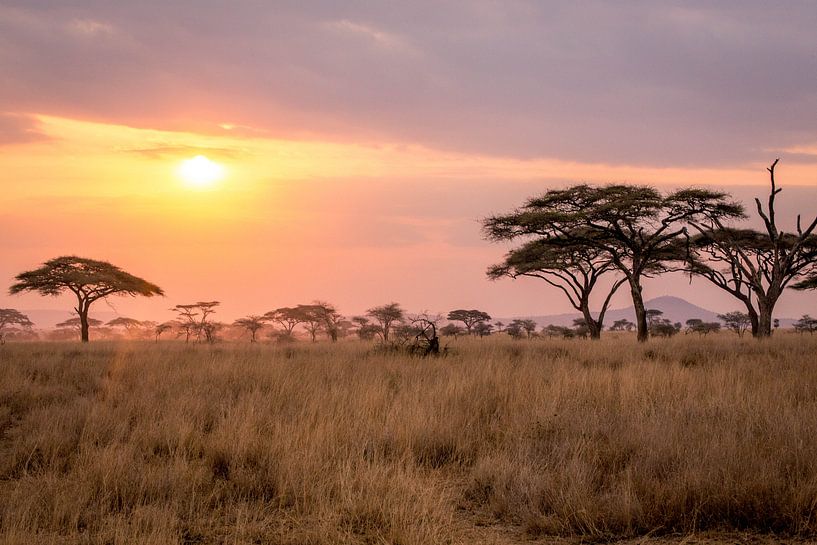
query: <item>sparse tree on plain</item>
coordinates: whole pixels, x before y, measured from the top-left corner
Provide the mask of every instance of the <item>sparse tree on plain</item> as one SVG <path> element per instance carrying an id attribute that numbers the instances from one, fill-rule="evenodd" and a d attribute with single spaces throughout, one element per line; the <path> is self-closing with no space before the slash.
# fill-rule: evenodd
<path id="1" fill-rule="evenodd" d="M 123 328 L 128 336 L 131 336 L 133 332 L 141 329 L 145 326 L 142 321 L 127 317 L 118 317 L 106 323 L 107 327 L 118 328 Z"/>
<path id="2" fill-rule="evenodd" d="M 257 332 L 264 327 L 264 317 L 256 315 L 252 315 L 236 320 L 233 325 L 247 330 L 250 334 L 250 342 L 253 343 L 257 342 Z"/>
<path id="3" fill-rule="evenodd" d="M 480 323 L 488 322 L 491 320 L 491 316 L 486 312 L 474 309 L 469 310 L 463 309 L 457 309 L 449 312 L 447 316 L 447 320 L 462 322 L 469 336 L 474 333 L 473 327 Z"/>
<path id="4" fill-rule="evenodd" d="M 332 342 L 336 342 L 343 329 L 344 318 L 337 310 L 335 306 L 330 303 L 323 301 L 315 301 L 312 305 L 314 314 L 321 320 L 323 328 Z"/>
<path id="5" fill-rule="evenodd" d="M 620 319 L 614 321 L 612 325 L 609 329 L 611 331 L 627 331 L 629 332 L 635 330 L 635 324 L 627 319 Z"/>
<path id="6" fill-rule="evenodd" d="M 311 342 L 315 342 L 317 338 L 317 334 L 325 327 L 326 321 L 326 310 L 324 307 L 316 305 L 298 305 L 297 310 L 301 316 L 301 322 L 304 328 L 310 335 Z"/>
<path id="7" fill-rule="evenodd" d="M 384 305 L 371 308 L 365 314 L 375 320 L 379 325 L 379 334 L 384 342 L 388 342 L 390 332 L 394 323 L 403 319 L 404 315 L 404 311 L 398 303 L 393 302 Z"/>
<path id="8" fill-rule="evenodd" d="M 703 215 L 689 221 L 697 233 L 689 241 L 686 260 L 691 273 L 705 278 L 743 303 L 750 319 L 753 336 L 763 338 L 771 335 L 774 309 L 783 292 L 793 282 L 794 289 L 809 289 L 812 276 L 817 279 L 817 237 L 814 233 L 817 217 L 804 228 L 798 215 L 796 221 L 796 233 L 784 232 L 777 224 L 775 205 L 776 196 L 783 190 L 776 185 L 775 170 L 779 158 L 768 169 L 771 187 L 765 209 L 759 198 L 755 198 L 757 213 L 764 222 L 765 231 L 728 227 L 723 221 L 731 216 Z"/>
<path id="9" fill-rule="evenodd" d="M 736 333 L 742 338 L 744 334 L 752 325 L 752 320 L 749 314 L 738 311 L 733 311 L 723 314 L 718 314 L 718 318 L 723 321 L 726 328 Z"/>
<path id="10" fill-rule="evenodd" d="M 804 315 L 798 320 L 793 324 L 794 329 L 799 333 L 807 332 L 813 334 L 817 329 L 817 319 L 811 317 L 809 314 Z"/>
<path id="11" fill-rule="evenodd" d="M 5 340 L 5 331 L 8 326 L 19 326 L 24 329 L 30 329 L 34 325 L 26 315 L 15 309 L 0 309 L 0 344 L 4 344 Z"/>
<path id="12" fill-rule="evenodd" d="M 74 309 L 80 321 L 80 337 L 82 342 L 89 342 L 89 320 L 88 315 L 91 304 L 98 300 L 113 295 L 123 295 L 151 297 L 164 294 L 161 288 L 138 277 L 134 276 L 107 262 L 71 256 L 64 256 L 49 260 L 38 269 L 21 273 L 16 276 L 17 282 L 10 287 L 10 294 L 16 294 L 31 291 L 47 296 L 56 296 L 67 291 L 72 292 L 77 298 L 77 305 Z"/>
<path id="13" fill-rule="evenodd" d="M 293 332 L 295 327 L 303 322 L 304 318 L 303 313 L 296 307 L 283 307 L 266 313 L 264 317 L 266 320 L 275 322 L 281 326 L 285 335 L 291 338 L 293 337 Z"/>
<path id="14" fill-rule="evenodd" d="M 491 335 L 493 331 L 493 325 L 484 321 L 480 321 L 473 325 L 473 334 L 481 338 L 487 336 Z"/>
<path id="15" fill-rule="evenodd" d="M 73 329 L 79 332 L 83 329 L 83 321 L 77 316 L 56 324 L 55 327 L 59 329 Z M 86 323 L 88 328 L 94 328 L 102 326 L 104 322 L 100 320 L 92 318 L 87 318 L 85 323 Z"/>
<path id="16" fill-rule="evenodd" d="M 449 323 L 439 329 L 440 334 L 444 336 L 457 338 L 457 337 L 466 333 L 465 329 L 463 327 L 453 323 Z"/>

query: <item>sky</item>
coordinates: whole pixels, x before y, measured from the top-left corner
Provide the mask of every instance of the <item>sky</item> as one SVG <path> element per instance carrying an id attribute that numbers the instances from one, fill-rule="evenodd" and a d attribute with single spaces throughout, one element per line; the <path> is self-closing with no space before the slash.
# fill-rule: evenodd
<path id="1" fill-rule="evenodd" d="M 768 190 L 766 167 L 778 156 L 781 219 L 791 229 L 795 214 L 817 215 L 817 3 L 810 1 L 758 2 L 434 1 L 222 1 L 0 0 L 0 286 L 12 284 L 14 275 L 57 255 L 72 254 L 110 261 L 165 288 L 165 299 L 111 299 L 117 313 L 144 319 L 166 317 L 173 304 L 221 299 L 224 320 L 319 299 L 331 301 L 349 315 L 394 300 L 411 310 L 437 312 L 462 307 L 484 309 L 497 316 L 553 314 L 572 310 L 558 291 L 534 280 L 489 282 L 484 271 L 509 249 L 480 239 L 480 218 L 510 210 L 534 194 L 578 182 L 650 183 L 665 189 L 698 185 L 726 188 L 745 201 Z M 676 275 L 646 282 L 646 297 L 674 294 L 717 312 L 740 308 L 738 302 L 703 282 Z M 222 168 L 223 178 L 200 188 L 179 174 L 181 163 L 200 155 Z M 7 295 L 1 291 L 0 307 L 31 309 L 70 307 L 70 299 Z M 817 294 L 786 294 L 779 304 L 781 317 L 817 312 Z M 628 305 L 623 291 L 615 306 Z"/>

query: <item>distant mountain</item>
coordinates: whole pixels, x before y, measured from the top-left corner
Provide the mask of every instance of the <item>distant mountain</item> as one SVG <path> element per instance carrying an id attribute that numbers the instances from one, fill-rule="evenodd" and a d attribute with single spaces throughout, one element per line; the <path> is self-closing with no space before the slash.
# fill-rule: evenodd
<path id="1" fill-rule="evenodd" d="M 672 323 L 678 322 L 683 323 L 692 318 L 698 318 L 708 322 L 718 321 L 717 313 L 690 303 L 682 298 L 671 296 L 660 296 L 644 302 L 647 309 L 657 309 L 663 312 L 663 317 L 669 319 Z M 535 320 L 539 326 L 544 326 L 549 324 L 565 326 L 571 326 L 574 319 L 581 317 L 581 313 L 565 313 L 563 314 L 523 317 Z M 635 320 L 635 309 L 631 306 L 627 308 L 608 310 L 605 316 L 605 326 L 609 327 L 613 322 L 620 319 Z M 781 321 L 781 327 L 790 327 L 795 320 L 784 317 Z"/>
<path id="2" fill-rule="evenodd" d="M 56 324 L 74 317 L 75 315 L 72 311 L 66 310 L 39 309 L 33 310 L 21 310 L 34 324 L 36 329 L 54 329 Z M 91 312 L 89 317 L 107 322 L 117 317 L 117 313 L 110 312 Z"/>

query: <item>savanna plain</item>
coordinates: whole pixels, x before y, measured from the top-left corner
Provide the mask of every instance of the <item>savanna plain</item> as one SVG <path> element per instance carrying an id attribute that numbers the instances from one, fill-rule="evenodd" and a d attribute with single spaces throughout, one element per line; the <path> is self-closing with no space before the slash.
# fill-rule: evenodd
<path id="1" fill-rule="evenodd" d="M 486 543 L 624 541 L 633 542 L 807 542 L 817 535 L 817 337 L 781 332 L 762 342 L 723 333 L 706 336 L 684 335 L 639 344 L 626 333 L 597 341 L 549 339 L 515 340 L 503 336 L 451 340 L 446 357 L 422 359 L 384 351 L 367 342 L 187 345 L 181 342 L 9 343 L 0 348 L 0 543 L 170 544 Z"/>

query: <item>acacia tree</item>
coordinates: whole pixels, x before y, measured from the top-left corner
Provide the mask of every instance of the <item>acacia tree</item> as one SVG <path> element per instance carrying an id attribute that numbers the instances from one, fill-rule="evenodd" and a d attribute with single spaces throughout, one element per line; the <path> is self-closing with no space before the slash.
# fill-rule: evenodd
<path id="1" fill-rule="evenodd" d="M 181 331 L 186 337 L 186 342 L 189 342 L 190 336 L 195 333 L 197 342 L 204 335 L 205 340 L 210 343 L 215 342 L 215 332 L 222 327 L 222 324 L 213 322 L 207 319 L 216 312 L 214 308 L 220 305 L 220 301 L 202 301 L 191 304 L 180 304 L 171 309 L 179 315 L 179 327 Z"/>
<path id="2" fill-rule="evenodd" d="M 319 331 L 325 326 L 325 316 L 324 309 L 316 305 L 298 305 L 297 310 L 301 316 L 301 322 L 304 328 L 310 335 L 311 342 L 315 342 Z"/>
<path id="3" fill-rule="evenodd" d="M 250 342 L 255 344 L 256 340 L 257 332 L 264 327 L 264 320 L 263 316 L 252 315 L 236 320 L 233 325 L 247 330 L 251 334 Z"/>
<path id="4" fill-rule="evenodd" d="M 296 307 L 283 307 L 272 311 L 265 313 L 264 318 L 269 321 L 273 321 L 279 324 L 283 328 L 286 337 L 291 338 L 295 327 L 299 324 L 303 322 L 304 316 L 300 309 Z"/>
<path id="5" fill-rule="evenodd" d="M 128 336 L 130 336 L 134 330 L 138 330 L 144 326 L 143 322 L 132 318 L 124 317 L 118 317 L 114 319 L 109 321 L 106 325 L 113 328 L 120 327 L 124 328 Z"/>
<path id="6" fill-rule="evenodd" d="M 604 318 L 612 297 L 626 279 L 622 277 L 614 281 L 608 290 L 597 316 L 593 316 L 590 306 L 591 296 L 599 280 L 604 274 L 615 270 L 612 260 L 607 252 L 587 244 L 584 240 L 589 234 L 583 231 L 552 237 L 538 237 L 509 252 L 502 263 L 488 268 L 488 278 L 497 279 L 504 276 L 515 278 L 522 276 L 538 278 L 559 289 L 566 295 L 571 305 L 582 314 L 584 323 L 591 339 L 600 339 Z"/>
<path id="7" fill-rule="evenodd" d="M 726 328 L 738 334 L 738 336 L 743 337 L 744 333 L 751 327 L 752 323 L 750 316 L 746 313 L 738 311 L 734 311 L 723 314 L 717 314 L 718 318 L 723 321 Z"/>
<path id="8" fill-rule="evenodd" d="M 486 236 L 493 240 L 508 240 L 531 236 L 553 239 L 560 237 L 573 237 L 573 243 L 601 251 L 624 276 L 629 285 L 634 307 L 639 341 L 647 341 L 649 333 L 642 292 L 642 279 L 667 269 L 667 261 L 673 254 L 673 241 L 686 230 L 683 223 L 703 215 L 715 218 L 741 217 L 743 207 L 728 200 L 726 193 L 694 188 L 681 190 L 665 195 L 650 186 L 610 185 L 598 187 L 582 184 L 560 190 L 550 190 L 541 196 L 530 199 L 519 209 L 509 214 L 491 217 L 485 220 L 483 225 Z"/>
<path id="9" fill-rule="evenodd" d="M 474 309 L 470 310 L 462 309 L 457 309 L 449 312 L 446 319 L 453 321 L 459 321 L 463 323 L 468 335 L 474 334 L 473 330 L 474 326 L 480 323 L 488 322 L 491 320 L 491 316 L 486 312 Z"/>
<path id="10" fill-rule="evenodd" d="M 47 296 L 56 296 L 66 291 L 72 292 L 77 298 L 76 312 L 80 321 L 80 335 L 82 342 L 89 342 L 89 330 L 88 315 L 90 307 L 95 301 L 114 295 L 147 296 L 164 295 L 161 288 L 138 277 L 134 276 L 107 262 L 71 256 L 64 256 L 48 260 L 40 268 L 18 274 L 15 278 L 17 282 L 10 287 L 10 294 L 16 294 L 31 291 Z"/>
<path id="11" fill-rule="evenodd" d="M 367 310 L 366 315 L 378 322 L 379 326 L 379 332 L 384 342 L 388 342 L 390 333 L 393 323 L 402 320 L 404 316 L 404 311 L 398 303 L 393 302 L 391 303 L 376 307 Z"/>
<path id="12" fill-rule="evenodd" d="M 777 187 L 775 179 L 775 167 L 780 159 L 776 159 L 768 169 L 771 187 L 765 210 L 759 198 L 754 199 L 757 211 L 764 224 L 765 230 L 739 229 L 724 225 L 724 217 L 703 215 L 689 222 L 695 230 L 695 234 L 690 240 L 685 258 L 690 273 L 703 277 L 741 301 L 746 308 L 751 324 L 753 336 L 763 338 L 772 335 L 773 313 L 777 302 L 790 283 L 798 282 L 792 286 L 797 289 L 809 289 L 810 277 L 817 277 L 817 236 L 813 235 L 817 222 L 817 217 L 806 227 L 802 228 L 800 214 L 796 220 L 796 233 L 788 233 L 778 227 L 775 206 L 775 198 L 783 190 Z"/>
<path id="13" fill-rule="evenodd" d="M 337 342 L 341 327 L 344 321 L 344 317 L 336 310 L 335 306 L 330 303 L 322 301 L 316 301 L 310 306 L 312 314 L 319 319 L 324 329 L 332 342 Z"/>
<path id="14" fill-rule="evenodd" d="M 15 309 L 0 309 L 0 344 L 5 343 L 5 338 L 4 331 L 7 326 L 19 326 L 25 329 L 31 328 L 34 325 L 26 315 Z"/>
<path id="15" fill-rule="evenodd" d="M 55 324 L 55 327 L 59 329 L 73 329 L 79 332 L 82 330 L 82 320 L 78 317 L 74 317 L 66 320 L 62 322 Z M 89 328 L 93 327 L 95 328 L 103 325 L 103 322 L 100 320 L 92 318 L 87 318 L 86 323 Z"/>

